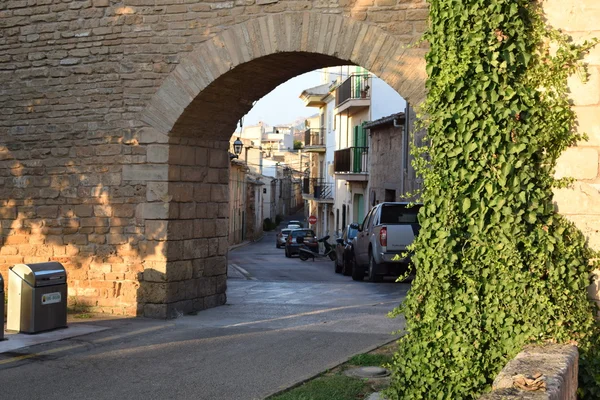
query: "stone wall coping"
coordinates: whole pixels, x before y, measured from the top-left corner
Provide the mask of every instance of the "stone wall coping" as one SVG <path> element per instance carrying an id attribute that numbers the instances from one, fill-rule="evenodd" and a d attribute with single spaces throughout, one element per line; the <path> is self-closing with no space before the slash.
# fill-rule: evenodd
<path id="1" fill-rule="evenodd" d="M 480 400 L 520 399 L 533 400 L 576 400 L 578 365 L 578 348 L 573 345 L 551 344 L 543 345 L 529 345 L 505 366 L 494 381 L 491 393 L 481 396 Z M 544 375 L 546 383 L 546 391 L 525 391 L 513 387 L 513 377 L 520 374 L 531 377 L 537 373 Z"/>

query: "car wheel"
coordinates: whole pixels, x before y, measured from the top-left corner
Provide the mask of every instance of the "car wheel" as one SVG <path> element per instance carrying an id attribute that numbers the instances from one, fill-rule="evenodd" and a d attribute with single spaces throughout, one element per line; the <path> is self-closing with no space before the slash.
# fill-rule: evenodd
<path id="1" fill-rule="evenodd" d="M 342 266 L 339 265 L 339 259 L 336 259 L 335 262 L 334 267 L 335 265 L 335 273 L 341 273 L 342 271 Z"/>
<path id="2" fill-rule="evenodd" d="M 354 256 L 352 256 L 351 265 L 351 275 L 353 280 L 356 281 L 363 281 L 364 279 L 365 274 L 364 269 L 357 265 L 356 260 Z"/>
<path id="3" fill-rule="evenodd" d="M 373 256 L 371 252 L 370 251 L 369 255 L 368 280 L 371 282 L 380 282 L 382 281 L 382 277 L 381 275 L 377 275 L 378 265 L 375 261 Z"/>
<path id="4" fill-rule="evenodd" d="M 299 256 L 300 260 L 304 261 L 308 260 L 308 256 L 304 253 L 303 252 L 299 252 Z"/>
<path id="5" fill-rule="evenodd" d="M 291 256 L 289 251 L 287 247 L 285 249 L 285 257 L 290 258 Z"/>

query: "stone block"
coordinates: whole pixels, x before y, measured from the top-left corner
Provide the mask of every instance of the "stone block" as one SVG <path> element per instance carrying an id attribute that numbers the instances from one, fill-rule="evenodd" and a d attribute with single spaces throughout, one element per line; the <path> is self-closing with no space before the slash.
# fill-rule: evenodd
<path id="1" fill-rule="evenodd" d="M 168 220 L 147 220 L 145 223 L 145 236 L 147 240 L 159 241 L 163 241 L 168 239 Z"/>
<path id="2" fill-rule="evenodd" d="M 214 202 L 218 202 L 220 203 L 229 201 L 229 186 L 227 185 L 226 185 L 215 184 L 211 185 L 211 195 L 210 200 Z"/>
<path id="3" fill-rule="evenodd" d="M 181 240 L 190 239 L 194 237 L 193 232 L 193 222 L 188 220 L 170 220 L 168 226 L 168 236 L 169 240 Z"/>
<path id="4" fill-rule="evenodd" d="M 202 203 L 209 202 L 211 198 L 211 186 L 213 185 L 202 183 L 198 184 L 194 184 L 193 188 L 194 194 L 194 201 Z"/>
<path id="5" fill-rule="evenodd" d="M 229 156 L 227 151 L 222 151 L 214 150 L 209 152 L 209 166 L 212 168 L 229 168 Z"/>
<path id="6" fill-rule="evenodd" d="M 598 175 L 598 152 L 595 148 L 577 147 L 571 147 L 563 152 L 557 161 L 556 171 L 555 175 L 557 178 L 570 177 L 577 179 L 595 179 Z"/>
<path id="7" fill-rule="evenodd" d="M 142 302 L 143 306 L 143 316 L 148 318 L 159 319 L 168 319 L 168 304 L 149 304 L 151 303 L 143 304 Z"/>
<path id="8" fill-rule="evenodd" d="M 169 203 L 141 203 L 136 206 L 136 212 L 135 214 L 136 218 L 145 219 L 169 219 Z"/>
<path id="9" fill-rule="evenodd" d="M 171 183 L 169 186 L 169 194 L 173 201 L 180 202 L 190 202 L 194 200 L 194 195 L 193 184 L 187 183 Z"/>
<path id="10" fill-rule="evenodd" d="M 165 164 L 131 164 L 123 166 L 123 180 L 130 181 L 167 181 L 169 178 L 169 167 Z"/>
<path id="11" fill-rule="evenodd" d="M 141 283 L 138 295 L 138 301 L 145 303 L 167 303 L 167 292 L 168 284 L 163 282 L 153 282 L 145 281 Z M 146 274 L 146 271 L 143 273 Z"/>
<path id="12" fill-rule="evenodd" d="M 184 252 L 183 257 L 186 259 L 194 259 L 205 258 L 208 254 L 208 239 L 193 239 L 191 240 L 184 240 Z"/>
<path id="13" fill-rule="evenodd" d="M 180 281 L 192 279 L 193 273 L 193 264 L 191 260 L 185 260 L 183 261 L 167 262 L 166 268 L 167 270 L 166 276 L 168 282 Z"/>
<path id="14" fill-rule="evenodd" d="M 194 203 L 180 203 L 179 206 L 179 218 L 182 219 L 192 219 L 196 218 L 196 204 Z"/>
<path id="15" fill-rule="evenodd" d="M 148 182 L 146 189 L 146 201 L 151 202 L 157 201 L 166 202 L 170 200 L 168 197 L 168 190 L 169 186 L 168 182 Z"/>
<path id="16" fill-rule="evenodd" d="M 576 74 L 569 77 L 568 80 L 568 85 L 571 92 L 570 95 L 574 105 L 581 106 L 598 105 L 600 102 L 600 71 L 598 67 L 589 67 L 589 77 L 587 81 L 583 81 L 580 76 Z"/>
<path id="17" fill-rule="evenodd" d="M 155 144 L 151 144 L 147 146 L 147 162 L 152 163 L 167 163 L 169 159 L 169 145 Z"/>
<path id="18" fill-rule="evenodd" d="M 204 277 L 222 275 L 226 275 L 227 271 L 227 257 L 213 257 L 207 259 L 204 270 Z"/>
<path id="19" fill-rule="evenodd" d="M 600 187 L 596 188 L 591 185 L 579 182 L 575 182 L 571 188 L 557 189 L 553 190 L 554 196 L 553 200 L 558 212 L 564 215 L 600 215 Z"/>
<path id="20" fill-rule="evenodd" d="M 195 167 L 180 167 L 180 180 L 186 182 L 204 182 L 206 177 L 210 170 L 206 167 L 193 166 Z"/>
<path id="21" fill-rule="evenodd" d="M 600 20 L 600 6 L 597 1 L 593 0 L 563 1 L 565 0 L 546 0 L 543 5 L 548 24 L 555 28 L 559 28 L 565 31 L 591 31 L 598 30 L 598 26 L 597 21 Z"/>
<path id="22" fill-rule="evenodd" d="M 503 390 L 513 390 L 513 377 L 519 374 L 531 376 L 536 373 L 540 373 L 546 377 L 546 392 L 539 392 L 542 397 L 532 397 L 532 399 L 542 399 L 553 400 L 576 399 L 578 366 L 578 351 L 576 346 L 568 345 L 548 344 L 550 345 L 534 345 L 528 346 L 507 364 L 498 375 L 492 385 L 492 391 Z M 528 395 L 532 392 L 520 392 L 524 395 Z"/>
<path id="23" fill-rule="evenodd" d="M 600 147 L 600 106 L 590 106 L 586 107 L 575 107 L 573 108 L 576 114 L 578 126 L 578 133 L 585 133 L 589 136 L 587 141 L 582 141 L 577 145 L 583 147 L 587 146 Z"/>

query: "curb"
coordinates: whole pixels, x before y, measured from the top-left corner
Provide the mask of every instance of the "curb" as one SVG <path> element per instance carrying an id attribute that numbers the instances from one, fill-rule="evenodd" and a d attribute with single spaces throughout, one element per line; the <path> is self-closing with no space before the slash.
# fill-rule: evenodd
<path id="1" fill-rule="evenodd" d="M 300 386 L 305 383 L 314 379 L 322 375 L 326 372 L 343 364 L 347 363 L 352 357 L 358 354 L 367 353 L 373 351 L 382 347 L 398 341 L 402 337 L 400 336 L 396 338 L 382 344 L 370 346 L 352 355 L 341 362 L 337 362 L 326 366 L 325 369 L 320 372 L 310 376 L 301 378 L 287 387 L 273 392 L 269 393 L 262 398 L 267 400 L 274 396 L 281 394 Z"/>
<path id="2" fill-rule="evenodd" d="M 248 240 L 241 243 L 229 246 L 228 251 L 232 251 L 242 247 L 244 247 L 252 243 L 255 243 L 261 241 L 265 236 L 263 232 L 263 235 L 257 239 L 253 241 Z"/>

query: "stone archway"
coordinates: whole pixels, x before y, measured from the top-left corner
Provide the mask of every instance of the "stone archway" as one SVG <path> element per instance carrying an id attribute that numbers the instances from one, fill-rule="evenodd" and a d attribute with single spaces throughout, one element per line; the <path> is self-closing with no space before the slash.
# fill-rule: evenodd
<path id="1" fill-rule="evenodd" d="M 138 205 L 139 217 L 145 220 L 145 246 L 151 250 L 145 257 L 154 257 L 155 261 L 146 264 L 139 292 L 144 315 L 167 318 L 176 312 L 188 312 L 225 303 L 227 255 L 229 139 L 239 119 L 245 115 L 254 102 L 278 85 L 295 76 L 321 67 L 352 64 L 363 66 L 384 80 L 411 102 L 418 103 L 423 99 L 425 75 L 424 49 L 408 48 L 377 27 L 338 16 L 330 16 L 311 13 L 291 13 L 256 19 L 234 26 L 200 45 L 170 74 L 142 113 L 142 119 L 147 125 L 140 132 L 141 142 L 148 143 L 148 161 L 156 163 L 124 166 L 123 180 L 144 181 L 149 188 L 155 188 L 155 201 Z M 162 171 L 162 178 L 155 179 L 158 170 Z M 151 167 L 155 176 L 148 176 Z"/>

